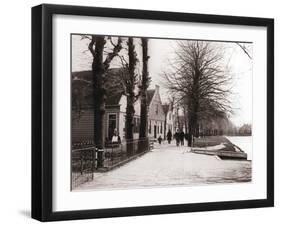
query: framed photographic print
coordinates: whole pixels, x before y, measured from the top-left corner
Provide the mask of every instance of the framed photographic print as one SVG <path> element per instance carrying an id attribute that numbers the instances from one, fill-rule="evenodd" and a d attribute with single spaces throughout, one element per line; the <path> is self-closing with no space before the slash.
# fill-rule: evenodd
<path id="1" fill-rule="evenodd" d="M 159 214 L 245 208 L 265 207 L 274 206 L 274 19 L 152 11 L 43 4 L 32 8 L 32 217 L 41 221 L 46 221 Z"/>

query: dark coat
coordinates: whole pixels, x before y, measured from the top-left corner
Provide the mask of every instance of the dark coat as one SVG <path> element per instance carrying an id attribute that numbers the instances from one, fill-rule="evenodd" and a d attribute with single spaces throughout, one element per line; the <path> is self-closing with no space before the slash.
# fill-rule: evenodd
<path id="1" fill-rule="evenodd" d="M 181 140 L 180 139 L 180 133 L 178 132 L 176 132 L 174 136 L 177 141 Z"/>
<path id="2" fill-rule="evenodd" d="M 171 140 L 172 136 L 172 135 L 171 131 L 168 131 L 167 135 L 167 139 L 170 140 Z"/>
<path id="3" fill-rule="evenodd" d="M 180 132 L 180 140 L 183 141 L 185 136 L 184 132 L 182 132 L 184 131 Z"/>

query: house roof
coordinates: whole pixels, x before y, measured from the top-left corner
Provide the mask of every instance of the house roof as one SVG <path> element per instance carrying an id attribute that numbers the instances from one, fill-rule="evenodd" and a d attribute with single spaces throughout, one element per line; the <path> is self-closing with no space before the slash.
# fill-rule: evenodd
<path id="1" fill-rule="evenodd" d="M 118 105 L 124 91 L 124 89 L 122 85 L 120 75 L 118 78 L 118 74 L 123 73 L 125 73 L 123 68 L 112 68 L 111 70 L 110 68 L 106 74 L 105 80 L 105 85 L 107 90 L 107 94 L 106 105 Z"/>
<path id="2" fill-rule="evenodd" d="M 119 73 L 121 73 L 122 68 L 113 68 L 108 70 L 106 74 L 106 82 L 105 86 L 108 86 L 107 91 L 108 89 L 108 94 L 106 100 L 106 105 L 118 105 L 121 97 L 122 95 L 122 87 L 120 82 L 120 84 L 116 83 L 116 82 L 115 76 Z M 88 71 L 84 71 L 72 72 L 72 88 L 74 88 L 80 90 L 84 90 L 85 88 L 90 89 L 89 94 L 90 95 L 85 96 L 85 100 L 87 101 L 83 103 L 89 106 L 91 106 L 92 105 L 94 100 L 93 93 L 93 87 L 91 84 L 93 80 L 92 76 L 93 76 L 92 72 L 93 71 L 89 70 Z M 113 89 L 112 84 L 116 84 Z M 75 93 L 71 94 L 75 96 Z"/>
<path id="3" fill-rule="evenodd" d="M 118 93 L 114 95 L 111 95 L 107 96 L 106 103 L 106 105 L 112 105 L 110 106 L 114 105 L 118 105 L 120 100 L 122 96 L 122 93 Z"/>
<path id="4" fill-rule="evenodd" d="M 74 80 L 75 76 L 77 78 L 83 79 L 88 81 L 92 81 L 93 77 L 92 79 L 93 74 L 91 70 L 87 70 L 83 71 L 80 71 L 72 72 L 72 77 Z M 110 68 L 107 72 L 106 74 L 106 78 L 109 77 L 111 78 L 112 76 L 122 72 L 123 69 L 121 68 Z"/>
<path id="5" fill-rule="evenodd" d="M 149 106 L 155 93 L 155 89 L 149 89 L 151 90 L 147 90 L 147 96 L 148 104 Z"/>

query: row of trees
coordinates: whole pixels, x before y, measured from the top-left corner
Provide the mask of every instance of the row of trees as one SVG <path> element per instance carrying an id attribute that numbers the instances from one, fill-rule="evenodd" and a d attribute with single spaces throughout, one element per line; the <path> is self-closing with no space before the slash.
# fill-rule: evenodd
<path id="1" fill-rule="evenodd" d="M 106 77 L 111 65 L 114 60 L 118 60 L 122 64 L 122 69 L 116 78 L 112 78 L 116 80 L 110 82 L 111 90 L 121 87 L 123 96 L 124 94 L 127 99 L 126 114 L 126 140 L 128 141 L 133 139 L 133 120 L 135 111 L 134 108 L 134 104 L 139 97 L 141 98 L 141 105 L 140 128 L 139 134 L 140 138 L 147 138 L 147 91 L 150 81 L 148 70 L 148 38 L 141 38 L 142 60 L 142 72 L 140 78 L 136 71 L 136 65 L 139 60 L 136 50 L 136 39 L 131 37 L 127 38 L 102 36 L 88 35 L 84 35 L 82 39 L 89 39 L 88 48 L 92 56 L 92 73 L 94 104 L 94 141 L 98 149 L 103 149 L 104 145 L 104 139 L 103 135 L 104 131 L 104 126 L 105 105 L 108 92 L 107 79 Z"/>
<path id="2" fill-rule="evenodd" d="M 231 93 L 230 89 L 231 77 L 225 61 L 223 49 L 217 43 L 202 41 L 189 41 L 178 41 L 174 59 L 170 64 L 163 74 L 166 81 L 166 85 L 173 99 L 173 104 L 181 106 L 186 118 L 186 126 L 190 135 L 188 142 L 190 146 L 192 141 L 192 136 L 198 136 L 199 128 L 207 130 L 213 127 L 214 122 L 218 125 L 225 124 L 230 125 L 228 118 L 232 112 L 231 103 L 229 97 Z M 139 97 L 141 101 L 141 110 L 139 138 L 147 138 L 147 91 L 150 81 L 148 70 L 148 38 L 134 38 L 130 37 L 126 38 L 105 36 L 83 35 L 81 39 L 88 39 L 88 49 L 92 56 L 92 73 L 94 104 L 94 141 L 98 148 L 102 150 L 104 143 L 104 126 L 105 104 L 109 89 L 112 90 L 121 88 L 122 94 L 127 97 L 126 118 L 126 140 L 133 140 L 133 120 L 135 112 L 134 108 L 134 104 Z M 111 81 L 107 83 L 107 74 L 114 61 L 118 61 L 122 66 L 122 70 Z M 247 55 L 252 60 L 251 52 L 246 44 L 236 43 Z M 140 62 L 143 70 L 136 74 Z M 141 54 L 137 54 L 136 48 L 140 50 Z"/>
<path id="3" fill-rule="evenodd" d="M 188 145 L 191 146 L 193 136 L 198 136 L 199 126 L 207 123 L 204 123 L 212 120 L 227 119 L 228 114 L 232 112 L 231 104 L 229 100 L 229 96 L 231 93 L 229 87 L 231 80 L 228 70 L 224 61 L 223 49 L 216 45 L 215 43 L 203 41 L 178 41 L 175 53 L 175 58 L 170 64 L 170 70 L 163 73 L 163 75 L 166 81 L 166 85 L 169 90 L 171 95 L 174 96 L 178 105 L 182 106 L 184 112 L 187 118 L 187 124 L 189 131 Z"/>

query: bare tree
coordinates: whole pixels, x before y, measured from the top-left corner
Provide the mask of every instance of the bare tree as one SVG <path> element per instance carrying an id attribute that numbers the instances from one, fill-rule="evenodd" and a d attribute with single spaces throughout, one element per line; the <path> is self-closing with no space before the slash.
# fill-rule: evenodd
<path id="1" fill-rule="evenodd" d="M 139 92 L 135 91 L 138 83 L 138 76 L 139 76 L 136 72 L 136 66 L 138 61 L 137 54 L 135 49 L 134 38 L 129 37 L 126 44 L 128 48 L 122 47 L 127 50 L 127 53 L 120 53 L 118 56 L 121 63 L 122 67 L 118 69 L 116 73 L 108 79 L 106 81 L 106 86 L 112 93 L 116 94 L 120 93 L 126 96 L 127 100 L 126 113 L 126 139 L 128 140 L 133 139 L 133 125 L 134 127 L 133 120 L 135 111 L 134 104 L 137 100 L 139 96 Z"/>
<path id="2" fill-rule="evenodd" d="M 126 82 L 127 105 L 126 110 L 126 138 L 129 142 L 133 140 L 133 136 L 134 122 L 133 122 L 135 110 L 134 108 L 134 104 L 137 100 L 139 95 L 135 93 L 135 88 L 137 84 L 137 76 L 139 76 L 135 73 L 137 61 L 137 54 L 135 50 L 135 48 L 134 41 L 132 37 L 129 37 L 127 42 L 128 46 L 128 55 L 129 61 L 127 69 L 128 69 L 128 78 Z"/>
<path id="3" fill-rule="evenodd" d="M 134 105 L 138 99 L 139 93 L 136 89 L 138 82 L 138 75 L 136 72 L 136 66 L 138 61 L 137 54 L 135 48 L 134 38 L 129 37 L 126 43 L 126 46 L 123 46 L 123 49 L 127 50 L 127 53 L 122 53 L 118 54 L 118 57 L 122 66 L 122 67 L 117 69 L 115 73 L 111 73 L 111 75 L 106 77 L 106 86 L 107 90 L 111 92 L 111 95 L 116 95 L 120 94 L 125 95 L 127 100 L 126 109 L 126 117 L 125 124 L 126 124 L 125 128 L 126 130 L 125 137 L 127 141 L 127 151 L 129 155 L 132 150 L 133 146 L 132 142 L 133 138 L 134 126 L 134 116 L 135 112 Z"/>
<path id="4" fill-rule="evenodd" d="M 231 104 L 228 98 L 230 91 L 228 86 L 231 79 L 228 73 L 223 60 L 223 53 L 222 49 L 210 42 L 202 41 L 179 41 L 177 44 L 176 56 L 175 60 L 171 64 L 171 70 L 163 73 L 166 80 L 167 87 L 172 95 L 176 97 L 178 102 L 180 103 L 184 101 L 186 108 L 188 121 L 189 135 L 188 144 L 191 145 L 193 135 L 198 136 L 199 126 L 200 120 L 215 117 L 221 113 L 231 112 Z"/>
<path id="5" fill-rule="evenodd" d="M 147 90 L 151 81 L 151 78 L 149 77 L 148 66 L 148 62 L 149 58 L 148 53 L 148 39 L 146 38 L 141 38 L 142 48 L 142 61 L 143 65 L 142 70 L 141 84 L 139 88 L 140 90 L 141 104 L 140 121 L 140 125 L 139 138 L 142 139 L 147 138 L 148 111 L 147 92 Z"/>
<path id="6" fill-rule="evenodd" d="M 86 35 L 81 37 L 89 40 L 88 49 L 91 53 L 93 58 L 92 67 L 93 84 L 94 106 L 94 141 L 98 149 L 103 149 L 104 145 L 104 139 L 103 135 L 104 131 L 104 126 L 105 104 L 106 97 L 105 78 L 106 72 L 107 72 L 113 59 L 118 55 L 122 48 L 122 39 L 118 37 L 115 44 L 111 37 L 90 35 Z M 111 51 L 105 51 L 106 45 L 111 45 Z"/>

